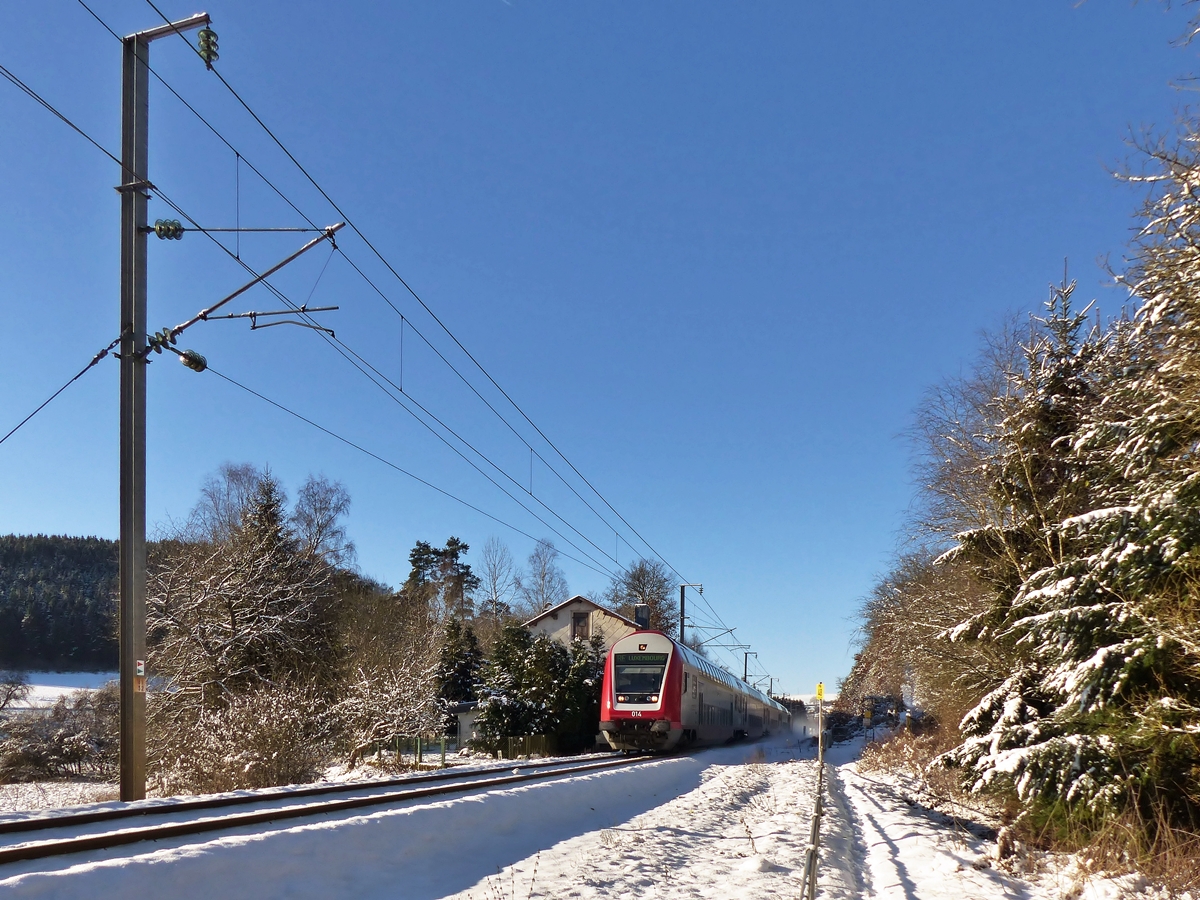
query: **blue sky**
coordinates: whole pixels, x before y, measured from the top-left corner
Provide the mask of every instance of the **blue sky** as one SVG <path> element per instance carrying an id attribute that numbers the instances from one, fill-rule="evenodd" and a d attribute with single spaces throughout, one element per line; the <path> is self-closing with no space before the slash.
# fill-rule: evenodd
<path id="1" fill-rule="evenodd" d="M 220 71 L 479 362 L 631 526 L 689 581 L 706 585 L 698 623 L 726 622 L 786 691 L 807 692 L 849 670 L 856 607 L 888 564 L 914 490 L 904 432 L 927 387 L 970 366 L 982 330 L 1039 305 L 1068 257 L 1082 294 L 1113 312 L 1123 303 L 1102 265 L 1120 265 L 1140 196 L 1111 175 L 1133 158 L 1129 137 L 1168 130 L 1191 95 L 1172 87 L 1195 70 L 1193 48 L 1176 46 L 1189 12 L 1154 4 L 1049 2 L 892 4 L 732 3 L 214 3 L 206 5 L 220 39 Z M 118 329 L 118 168 L 8 83 L 0 81 L 0 433 L 5 432 L 114 337 Z M 150 368 L 149 519 L 165 527 L 186 515 L 205 476 L 226 460 L 270 466 L 293 492 L 309 472 L 344 481 L 354 500 L 348 524 L 364 573 L 399 584 L 413 541 L 459 536 L 477 549 L 494 533 L 522 560 L 533 542 L 207 374 L 197 376 L 163 356 Z M 588 510 L 541 461 L 533 464 L 533 494 L 621 563 L 651 551 L 584 486 L 356 236 L 344 235 L 344 258 L 319 247 L 274 280 L 292 300 L 341 306 L 321 320 L 388 377 L 400 379 L 401 318 L 348 265 L 355 261 L 405 317 L 403 389 L 527 488 L 532 443 L 610 523 Z M 214 321 L 190 330 L 185 341 L 225 374 L 524 531 L 584 560 L 306 330 Z M 106 359 L 0 448 L 0 531 L 117 535 L 117 364 Z M 119 148 L 120 45 L 75 2 L 0 5 L 0 61 L 106 147 Z M 158 83 L 151 90 L 151 180 L 202 224 L 280 226 L 304 223 Z M 153 44 L 153 67 L 315 222 L 339 217 L 180 40 Z M 150 327 L 175 325 L 243 283 L 246 273 L 199 234 L 150 245 Z M 161 22 L 144 0 L 95 0 L 91 7 L 121 35 Z M 562 562 L 573 590 L 598 593 L 616 564 L 559 524 L 597 563 Z M 261 271 L 303 242 L 297 235 L 243 236 L 242 259 Z M 416 328 L 511 422 L 519 438 L 411 330 Z M 239 311 L 280 306 L 261 288 L 233 305 Z M 162 11 L 179 19 L 199 6 L 163 0 Z M 174 215 L 156 199 L 150 218 Z"/>

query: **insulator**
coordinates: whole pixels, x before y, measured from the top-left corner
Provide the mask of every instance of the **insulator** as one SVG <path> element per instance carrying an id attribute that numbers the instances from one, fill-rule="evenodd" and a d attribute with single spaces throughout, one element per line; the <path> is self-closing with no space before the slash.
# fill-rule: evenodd
<path id="1" fill-rule="evenodd" d="M 212 69 L 212 63 L 219 60 L 217 34 L 207 26 L 198 32 L 199 46 L 199 54 L 205 62 L 208 69 Z"/>
<path id="2" fill-rule="evenodd" d="M 181 240 L 185 229 L 180 220 L 162 219 L 157 219 L 154 225 L 154 232 L 159 239 L 166 240 Z"/>
<path id="3" fill-rule="evenodd" d="M 182 352 L 180 356 L 181 362 L 190 369 L 197 372 L 203 372 L 207 367 L 207 362 L 205 357 L 197 352 L 189 349 Z"/>

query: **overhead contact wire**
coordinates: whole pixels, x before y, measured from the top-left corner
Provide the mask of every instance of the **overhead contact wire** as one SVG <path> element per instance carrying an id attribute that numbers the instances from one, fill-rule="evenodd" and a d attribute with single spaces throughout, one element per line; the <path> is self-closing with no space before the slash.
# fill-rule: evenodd
<path id="1" fill-rule="evenodd" d="M 298 412 L 268 397 L 208 365 L 207 370 L 232 385 L 352 448 L 401 473 L 444 496 L 501 525 L 536 542 L 537 538 L 520 528 L 492 514 L 425 479 L 347 438 L 321 425 Z M 561 555 L 591 569 L 588 564 L 565 553 Z M 594 570 L 601 574 L 607 574 L 598 570 Z"/>
<path id="2" fill-rule="evenodd" d="M 4 67 L 0 65 L 0 74 L 2 74 L 12 83 L 70 127 L 81 136 L 116 163 L 124 168 L 119 159 L 94 139 L 42 97 L 30 88 L 16 76 Z M 151 186 L 151 190 L 173 209 L 177 214 L 184 218 L 198 231 L 202 232 L 221 249 L 238 263 L 249 273 L 257 277 L 258 273 L 250 266 L 234 254 L 218 240 L 207 233 L 187 212 L 156 186 Z M 4 437 L 4 441 L 48 404 L 72 383 L 80 377 L 106 355 L 109 350 L 120 341 L 119 337 L 107 350 L 103 351 L 99 354 L 79 373 L 64 385 L 13 429 L 9 434 Z M 485 473 L 479 470 L 485 477 L 503 491 L 527 512 L 534 516 L 539 522 L 552 530 L 557 535 L 577 550 L 590 558 L 589 554 L 583 551 L 576 545 L 526 507 L 515 497 L 498 484 Z M 261 283 L 269 289 L 280 299 L 297 312 L 302 311 L 285 295 L 264 279 Z M 563 553 L 563 556 L 599 573 L 611 577 L 612 573 L 575 558 L 567 553 Z M 535 541 L 538 540 L 522 530 L 510 525 L 494 516 L 479 510 L 483 514 L 502 524 Z M 453 498 L 461 502 L 466 503 L 448 492 L 420 479 L 414 475 L 413 477 L 418 479 Z M 311 321 L 316 321 L 305 313 L 300 313 L 307 317 Z M 591 562 L 601 565 L 594 558 Z M 468 503 L 467 505 L 476 510 L 477 508 Z M 466 460 L 471 464 L 478 470 L 470 460 Z M 405 471 L 405 474 L 411 474 L 404 470 L 399 471 Z M 428 429 L 428 424 L 423 422 Z M 454 449 L 452 445 L 446 444 Z M 285 408 L 285 411 L 292 412 Z M 420 417 L 415 417 L 420 421 Z"/>
<path id="3" fill-rule="evenodd" d="M 604 504 L 661 561 L 683 581 L 685 577 L 649 543 L 611 504 L 548 437 L 500 385 L 408 283 L 291 152 L 215 67 L 211 70 L 230 93 L 329 204 L 453 342 L 522 417 Z M 150 0 L 145 1 L 168 25 L 171 20 Z M 198 56 L 200 51 L 182 33 L 176 30 L 182 40 Z M 379 292 L 397 315 L 403 315 L 391 300 Z"/>

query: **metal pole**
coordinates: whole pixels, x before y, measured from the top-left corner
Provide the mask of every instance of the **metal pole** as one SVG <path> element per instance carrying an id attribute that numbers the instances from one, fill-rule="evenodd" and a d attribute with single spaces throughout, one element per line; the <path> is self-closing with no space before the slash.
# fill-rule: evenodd
<path id="1" fill-rule="evenodd" d="M 686 618 L 685 591 L 687 587 L 692 587 L 697 588 L 700 593 L 703 594 L 703 584 L 694 583 L 686 583 L 680 585 L 680 611 L 679 634 L 679 643 L 685 643 L 685 626 Z"/>
<path id="2" fill-rule="evenodd" d="M 119 602 L 120 747 L 120 799 L 127 802 L 145 797 L 145 662 L 146 547 L 145 542 L 146 473 L 146 359 L 140 353 L 146 342 L 147 300 L 146 234 L 141 230 L 147 220 L 146 178 L 148 147 L 148 44 L 137 34 L 123 40 L 121 236 L 120 482 Z"/>
<path id="3" fill-rule="evenodd" d="M 118 190 L 121 194 L 120 383 L 120 510 L 119 555 L 120 799 L 126 802 L 145 797 L 146 753 L 145 743 L 146 705 L 145 623 L 146 619 L 146 373 L 147 272 L 148 124 L 148 57 L 150 40 L 209 23 L 208 14 L 198 14 L 180 22 L 131 35 L 123 39 L 122 72 L 122 180 Z"/>

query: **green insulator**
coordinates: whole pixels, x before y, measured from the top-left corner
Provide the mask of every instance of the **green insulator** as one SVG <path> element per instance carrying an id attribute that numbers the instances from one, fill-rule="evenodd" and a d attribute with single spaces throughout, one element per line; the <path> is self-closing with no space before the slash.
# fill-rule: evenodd
<path id="1" fill-rule="evenodd" d="M 213 62 L 219 60 L 217 34 L 207 26 L 198 33 L 199 45 L 199 54 L 206 64 L 207 68 L 211 69 Z"/>
<path id="2" fill-rule="evenodd" d="M 185 229 L 181 222 L 177 220 L 163 219 L 155 220 L 154 228 L 154 232 L 159 239 L 166 240 L 181 240 Z"/>
<path id="3" fill-rule="evenodd" d="M 182 352 L 180 358 L 183 365 L 196 372 L 203 372 L 207 367 L 207 362 L 205 357 L 197 352 L 189 349 Z"/>
<path id="4" fill-rule="evenodd" d="M 179 356 L 179 361 L 194 372 L 202 372 L 209 367 L 209 361 L 199 354 L 194 350 L 184 350 Z"/>

